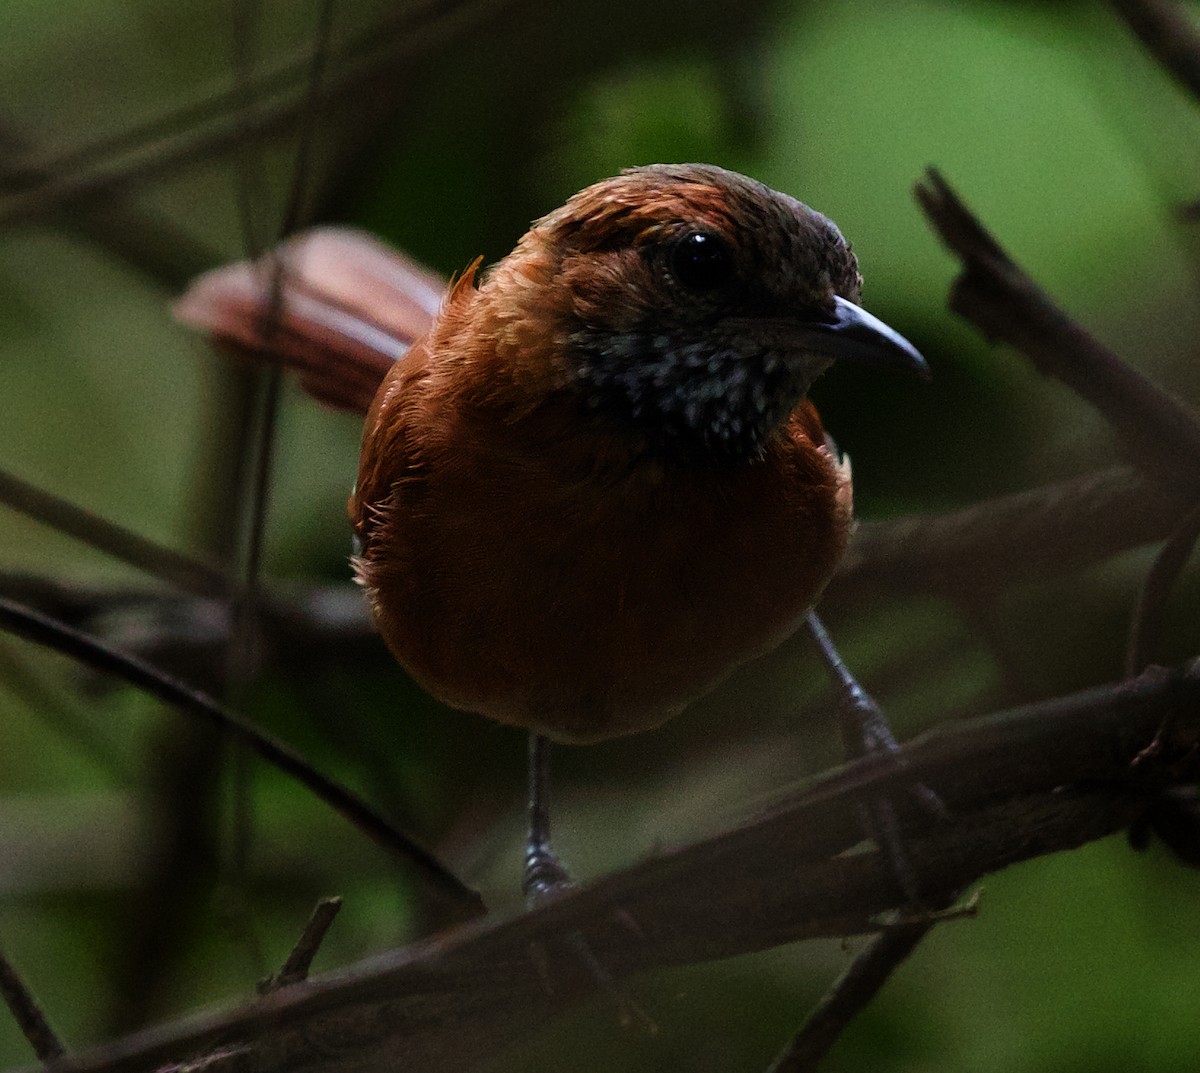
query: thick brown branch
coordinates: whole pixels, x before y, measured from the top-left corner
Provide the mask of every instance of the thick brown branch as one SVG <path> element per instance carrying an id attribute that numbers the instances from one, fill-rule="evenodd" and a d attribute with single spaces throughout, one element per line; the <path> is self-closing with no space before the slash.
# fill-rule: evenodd
<path id="1" fill-rule="evenodd" d="M 1111 468 L 1059 483 L 996 498 L 939 515 L 915 515 L 861 525 L 826 598 L 839 601 L 861 591 L 878 598 L 880 591 L 953 593 L 985 587 L 996 589 L 1094 564 L 1122 551 L 1168 537 L 1189 511 L 1190 501 L 1167 493 L 1128 468 Z M 76 623 L 103 612 L 109 625 L 127 623 L 133 636 L 154 641 L 154 649 L 206 647 L 224 628 L 210 601 L 179 602 L 159 593 L 63 586 L 52 580 L 0 571 L 0 593 Z M 278 587 L 260 610 L 265 638 L 276 646 L 280 658 L 317 653 L 331 659 L 348 646 L 377 643 L 366 605 L 356 587 L 345 585 Z"/>
<path id="2" fill-rule="evenodd" d="M 1200 99 L 1200 31 L 1181 4 L 1168 0 L 1111 0 L 1112 6 L 1160 64 L 1195 97 Z"/>
<path id="3" fill-rule="evenodd" d="M 859 586 L 876 593 L 883 587 L 908 591 L 954 592 L 985 587 L 997 589 L 1034 578 L 1089 566 L 1127 549 L 1169 536 L 1190 507 L 1189 498 L 1173 495 L 1127 468 L 1112 468 L 1066 481 L 992 499 L 940 515 L 917 515 L 861 525 L 830 591 Z"/>
<path id="4" fill-rule="evenodd" d="M 234 1048 L 255 1071 L 464 1070 L 541 1027 L 546 1018 L 598 986 L 564 941 L 578 932 L 616 981 L 650 968 L 709 960 L 811 937 L 860 934 L 878 930 L 872 920 L 904 901 L 892 871 L 876 852 L 843 853 L 860 839 L 856 805 L 865 791 L 876 795 L 917 778 L 937 788 L 951 809 L 951 820 L 905 831 L 906 847 L 927 888 L 946 897 L 994 869 L 1104 837 L 1128 824 L 1157 790 L 1195 777 L 1195 771 L 1170 768 L 1200 740 L 1200 665 L 1200 659 L 1175 672 L 1148 673 L 1133 681 L 940 727 L 906 746 L 904 769 L 871 757 L 837 769 L 782 797 L 764 814 L 732 830 L 655 857 L 512 920 L 471 925 L 454 934 L 395 952 L 280 992 L 233 1012 L 172 1025 L 84 1054 L 57 1068 L 84 1073 L 132 1073 L 154 1069 L 215 1047 Z M 1130 771 L 1129 763 L 1167 716 L 1172 716 L 1161 759 Z"/>
<path id="5" fill-rule="evenodd" d="M 988 338 L 1013 345 L 1043 373 L 1057 378 L 1101 413 L 1118 434 L 1131 460 L 1151 479 L 1191 497 L 1200 496 L 1200 423 L 1191 410 L 1101 344 L 1058 308 L 1007 254 L 936 170 L 931 169 L 916 189 L 916 197 L 931 224 L 964 267 L 951 289 L 950 308 L 975 325 Z"/>
<path id="6" fill-rule="evenodd" d="M 1200 506 L 1196 506 L 1183 520 L 1161 549 L 1146 577 L 1138 596 L 1132 620 L 1127 648 L 1126 673 L 1131 676 L 1140 672 L 1151 660 L 1151 655 L 1161 634 L 1167 604 L 1172 590 L 1200 538 Z"/>

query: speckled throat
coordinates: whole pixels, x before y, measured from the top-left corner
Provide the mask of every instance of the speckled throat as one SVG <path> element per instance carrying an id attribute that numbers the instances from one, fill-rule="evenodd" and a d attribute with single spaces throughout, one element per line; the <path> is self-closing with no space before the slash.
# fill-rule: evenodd
<path id="1" fill-rule="evenodd" d="M 576 385 L 586 411 L 617 415 L 648 438 L 655 449 L 683 461 L 716 460 L 735 462 L 760 457 L 769 438 L 801 401 L 814 378 L 831 363 L 827 357 L 766 349 L 747 352 L 744 339 L 722 345 L 712 339 L 685 341 L 663 333 L 628 332 L 599 334 L 579 333 L 571 338 L 570 356 Z"/>

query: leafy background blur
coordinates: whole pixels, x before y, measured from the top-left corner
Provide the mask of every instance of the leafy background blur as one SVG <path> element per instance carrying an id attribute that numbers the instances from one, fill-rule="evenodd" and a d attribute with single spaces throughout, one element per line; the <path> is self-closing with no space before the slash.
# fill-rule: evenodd
<path id="1" fill-rule="evenodd" d="M 506 253 L 528 222 L 583 185 L 635 162 L 703 159 L 750 173 L 828 213 L 853 241 L 866 277 L 865 305 L 918 343 L 936 372 L 930 385 L 836 370 L 815 391 L 827 424 L 854 458 L 858 510 L 865 519 L 946 508 L 1106 465 L 1116 458 L 1110 434 L 1081 402 L 975 337 L 943 308 L 954 267 L 920 219 L 909 190 L 927 164 L 938 165 L 1012 252 L 1074 315 L 1140 368 L 1194 403 L 1200 396 L 1200 235 L 1176 210 L 1200 194 L 1200 127 L 1194 105 L 1149 61 L 1104 4 L 831 0 L 764 3 L 493 0 L 467 5 L 451 30 L 417 31 L 386 77 L 332 107 L 313 149 L 320 218 L 366 225 L 444 272 Z M 231 758 L 155 704 L 7 639 L 0 643 L 0 940 L 70 1047 L 201 1006 L 248 998 L 255 980 L 279 965 L 318 895 L 347 899 L 317 964 L 329 968 L 412 938 L 423 913 L 409 874 L 275 773 L 251 764 L 255 810 L 248 893 L 229 889 Z M 978 920 L 939 927 L 835 1049 L 829 1068 L 1088 1071 L 1190 1069 L 1200 1048 L 1200 898 L 1195 877 L 1156 851 L 1140 857 L 1116 839 L 989 878 Z M 0 234 L 0 466 L 141 532 L 194 553 L 219 554 L 229 539 L 230 405 L 246 375 L 170 320 L 169 291 L 72 232 L 69 211 L 54 221 L 8 221 Z M 409 685 L 378 643 L 311 652 L 274 651 L 240 705 L 446 854 L 501 912 L 516 910 L 524 752 L 521 735 L 440 708 Z M 560 850 L 584 879 L 744 815 L 757 797 L 837 759 L 819 668 L 798 641 L 752 667 L 661 732 L 557 756 Z M 1151 553 L 1143 549 L 1084 572 L 1024 586 L 978 608 L 890 597 L 825 611 L 850 663 L 887 705 L 899 732 L 1118 677 L 1130 604 Z M 123 130 L 232 84 L 231 10 L 215 0 L 6 0 L 0 15 L 0 119 L 52 154 Z M 503 1070 L 762 1070 L 854 948 L 828 942 L 647 977 L 635 990 L 661 1031 L 622 1030 L 603 999 L 579 1010 L 500 1062 Z M 348 545 L 343 504 L 356 467 L 357 421 L 324 412 L 290 389 L 283 403 L 265 571 L 272 584 L 346 583 Z M 243 255 L 236 155 L 208 151 L 121 193 L 203 244 L 215 262 Z M 146 591 L 144 578 L 21 518 L 0 512 L 0 577 L 49 576 L 80 590 Z M 162 647 L 165 623 L 136 603 L 85 623 L 201 679 L 216 657 Z M 295 148 L 290 137 L 261 139 L 251 208 L 262 237 L 276 227 Z M 312 43 L 314 6 L 263 4 L 259 70 Z M 1200 570 L 1177 592 L 1161 663 L 1200 652 Z M 337 0 L 334 35 L 345 37 L 398 7 L 368 0 Z M 17 1029 L 0 1018 L 0 1063 L 30 1061 Z"/>

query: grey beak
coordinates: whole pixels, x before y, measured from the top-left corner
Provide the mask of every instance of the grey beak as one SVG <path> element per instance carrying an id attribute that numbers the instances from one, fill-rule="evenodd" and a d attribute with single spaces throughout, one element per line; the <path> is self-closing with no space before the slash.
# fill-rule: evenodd
<path id="1" fill-rule="evenodd" d="M 836 360 L 845 360 L 914 372 L 927 379 L 931 375 L 927 362 L 910 342 L 886 324 L 859 306 L 835 295 L 835 320 L 806 322 L 803 329 L 813 349 Z"/>

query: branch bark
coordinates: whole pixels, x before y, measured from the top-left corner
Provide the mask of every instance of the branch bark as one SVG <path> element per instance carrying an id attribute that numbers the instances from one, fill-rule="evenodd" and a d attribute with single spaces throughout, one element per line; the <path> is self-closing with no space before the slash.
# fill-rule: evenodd
<path id="1" fill-rule="evenodd" d="M 878 599 L 880 592 L 950 594 L 1000 588 L 1088 566 L 1126 550 L 1170 537 L 1193 505 L 1188 496 L 1170 494 L 1129 467 L 1116 467 L 941 513 L 862 523 L 831 585 L 827 599 L 841 602 L 862 593 Z M 109 625 L 124 623 L 132 635 L 153 642 L 153 650 L 186 650 L 214 643 L 213 605 L 209 601 L 174 597 L 160 592 L 62 586 L 53 580 L 0 571 L 0 593 L 70 622 L 84 622 L 102 613 Z M 366 604 L 356 586 L 342 585 L 275 587 L 259 609 L 265 640 L 275 645 L 281 657 L 298 654 L 305 659 L 336 660 L 346 647 L 377 642 Z"/>
<path id="2" fill-rule="evenodd" d="M 1111 0 L 1112 6 L 1160 65 L 1195 97 L 1200 99 L 1200 30 L 1181 5 L 1170 0 Z"/>
<path id="3" fill-rule="evenodd" d="M 65 1049 L 46 1019 L 44 1014 L 27 986 L 5 956 L 0 951 L 0 995 L 38 1058 L 46 1063 L 65 1055 Z"/>
<path id="4" fill-rule="evenodd" d="M 915 190 L 918 202 L 932 226 L 964 268 L 951 287 L 950 308 L 976 326 L 987 338 L 1010 344 L 1024 354 L 1041 373 L 1056 377 L 1104 416 L 1119 437 L 1128 456 L 1141 471 L 1172 493 L 1200 497 L 1200 421 L 1192 410 L 1104 346 L 1058 308 L 975 217 L 936 169 L 930 169 Z"/>
<path id="5" fill-rule="evenodd" d="M 314 768 L 289 746 L 262 731 L 209 696 L 129 655 L 115 650 L 82 633 L 6 599 L 0 598 L 0 632 L 10 633 L 63 654 L 92 669 L 114 675 L 204 725 L 211 726 L 290 777 L 349 821 L 354 827 L 383 848 L 414 865 L 450 921 L 483 915 L 485 908 L 477 893 L 464 885 L 437 857 L 399 830 L 346 787 Z"/>
<path id="6" fill-rule="evenodd" d="M 75 1073 L 137 1073 L 194 1060 L 262 1073 L 347 1073 L 352 1070 L 469 1071 L 599 986 L 570 951 L 569 937 L 580 934 L 617 982 L 644 970 L 732 956 L 812 937 L 878 932 L 877 916 L 904 904 L 893 871 L 877 852 L 844 852 L 860 840 L 856 806 L 865 791 L 877 796 L 918 779 L 937 788 L 951 809 L 951 820 L 904 831 L 905 844 L 927 890 L 946 896 L 1011 863 L 1081 845 L 1120 830 L 1138 818 L 1160 794 L 1195 778 L 1200 737 L 1200 658 L 1173 671 L 1156 668 L 1133 680 L 934 729 L 905 747 L 903 767 L 872 756 L 833 770 L 782 796 L 749 822 L 691 845 L 668 851 L 514 919 L 481 922 L 292 987 L 235 1010 L 175 1023 L 73 1057 L 50 1068 Z M 1133 769 L 1130 762 L 1163 725 L 1162 751 Z"/>
<path id="7" fill-rule="evenodd" d="M 992 499 L 940 515 L 916 515 L 861 525 L 831 586 L 831 591 L 861 588 L 876 595 L 882 587 L 903 592 L 957 592 L 999 588 L 1091 565 L 1125 550 L 1168 537 L 1187 513 L 1192 501 L 1188 495 L 1172 493 L 1127 467 L 1115 467 L 1066 481 Z"/>

